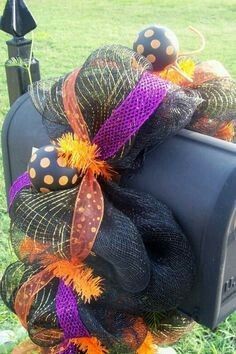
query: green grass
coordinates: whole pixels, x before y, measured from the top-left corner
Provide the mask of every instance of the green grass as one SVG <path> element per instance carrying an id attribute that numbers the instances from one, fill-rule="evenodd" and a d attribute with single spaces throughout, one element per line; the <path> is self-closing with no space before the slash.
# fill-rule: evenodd
<path id="1" fill-rule="evenodd" d="M 28 0 L 27 3 L 39 24 L 35 34 L 34 54 L 40 61 L 42 78 L 48 78 L 58 76 L 70 71 L 76 66 L 80 66 L 93 49 L 105 44 L 122 44 L 131 47 L 138 30 L 147 24 L 156 23 L 166 25 L 175 31 L 180 41 L 181 50 L 190 50 L 198 47 L 198 41 L 193 34 L 185 29 L 192 24 L 205 34 L 207 43 L 205 51 L 201 54 L 200 59 L 210 58 L 222 61 L 231 74 L 236 78 L 236 63 L 235 59 L 236 49 L 235 39 L 236 27 L 236 0 L 165 0 L 160 2 L 153 0 L 118 0 L 114 1 L 104 0 Z M 220 325 L 217 331 L 212 332 L 198 325 L 193 332 L 185 337 L 177 346 L 178 353 L 197 354 L 231 354 L 236 353 L 236 313 L 227 319 L 224 323 Z M 9 222 L 6 210 L 4 182 L 1 177 L 0 188 L 0 276 L 8 263 L 12 262 L 13 256 L 8 249 L 8 232 Z M 0 121 L 2 122 L 9 108 L 8 101 L 4 68 L 4 62 L 7 58 L 7 51 L 5 41 L 10 37 L 1 32 L 0 37 Z M 11 329 L 17 327 L 17 320 L 9 313 L 4 305 L 0 302 L 0 329 Z M 0 14 L 4 8 L 5 0 L 0 0 Z M 3 348 L 0 348 L 0 354 L 4 353 Z"/>

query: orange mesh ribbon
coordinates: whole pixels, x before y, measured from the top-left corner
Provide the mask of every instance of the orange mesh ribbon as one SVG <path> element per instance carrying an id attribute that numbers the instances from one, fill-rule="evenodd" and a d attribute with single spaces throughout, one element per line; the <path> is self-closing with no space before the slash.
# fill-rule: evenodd
<path id="1" fill-rule="evenodd" d="M 91 170 L 88 168 L 81 183 L 79 191 L 77 195 L 74 209 L 70 240 L 71 263 L 76 264 L 80 264 L 90 253 L 94 243 L 102 221 L 104 210 L 104 201 L 102 192 L 100 186 Z M 63 103 L 67 118 L 77 138 L 91 144 L 88 133 L 86 124 L 77 101 L 75 90 L 75 83 L 79 70 L 76 70 L 66 78 L 62 91 Z M 33 276 L 25 283 L 21 287 L 17 293 L 15 301 L 15 311 L 22 323 L 24 327 L 27 327 L 27 317 L 36 295 L 44 287 L 55 277 L 54 271 L 49 271 L 50 267 Z"/>
<path id="2" fill-rule="evenodd" d="M 104 203 L 101 189 L 96 179 L 89 170 L 88 170 L 83 179 L 76 199 L 73 217 L 71 234 L 70 237 L 70 248 L 72 261 L 79 262 L 83 261 L 90 253 L 96 238 L 102 220 L 104 208 Z M 75 84 L 79 71 L 80 70 L 76 70 L 67 77 L 63 86 L 63 103 L 68 121 L 72 128 L 78 139 L 85 141 L 90 144 L 91 143 L 89 137 L 86 124 L 80 109 L 77 99 L 75 89 Z"/>
<path id="3" fill-rule="evenodd" d="M 68 76 L 63 85 L 62 92 L 63 102 L 64 108 L 66 115 L 68 121 L 75 134 L 77 135 L 78 139 L 81 139 L 90 142 L 86 123 L 84 119 L 77 100 L 75 89 L 76 78 L 77 78 L 80 69 L 76 69 Z"/>
<path id="4" fill-rule="evenodd" d="M 194 73 L 192 78 L 193 80 L 192 82 L 186 81 L 181 82 L 181 86 L 194 87 L 195 87 L 199 86 L 208 81 L 218 78 L 230 77 L 230 75 L 228 72 L 221 63 L 215 60 L 208 60 L 198 63 L 195 67 Z"/>
<path id="5" fill-rule="evenodd" d="M 35 297 L 39 291 L 45 287 L 54 277 L 54 275 L 53 274 L 48 272 L 47 269 L 45 269 L 38 273 L 33 276 L 21 286 L 17 293 L 15 301 L 15 311 L 24 327 L 27 328 L 27 318 Z"/>
<path id="6" fill-rule="evenodd" d="M 224 122 L 219 128 L 214 136 L 214 137 L 230 142 L 232 142 L 234 138 L 235 133 L 234 130 L 235 130 L 234 126 L 234 122 L 232 121 L 228 122 Z"/>

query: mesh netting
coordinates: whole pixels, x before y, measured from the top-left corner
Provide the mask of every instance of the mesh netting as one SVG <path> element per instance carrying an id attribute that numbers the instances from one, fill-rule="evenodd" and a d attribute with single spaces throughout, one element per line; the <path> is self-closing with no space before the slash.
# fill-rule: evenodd
<path id="1" fill-rule="evenodd" d="M 121 159 L 112 160 L 112 163 L 116 170 L 121 170 L 122 173 L 134 170 L 142 166 L 144 156 L 146 152 L 155 146 L 159 145 L 169 137 L 175 134 L 187 125 L 190 121 L 196 108 L 202 101 L 197 92 L 187 89 L 183 89 L 176 86 L 171 86 L 164 99 L 158 108 L 144 124 L 136 134 L 135 138 L 132 142 L 132 149 L 130 149 L 128 154 L 123 154 Z"/>
<path id="2" fill-rule="evenodd" d="M 170 310 L 170 311 L 154 313 L 148 313 L 144 316 L 147 323 L 152 329 L 155 334 L 155 340 L 156 344 L 162 343 L 160 345 L 169 345 L 177 342 L 182 336 L 186 334 L 194 327 L 195 323 L 192 319 L 176 310 Z"/>
<path id="3" fill-rule="evenodd" d="M 202 100 L 202 103 L 198 107 L 188 127 L 189 129 L 208 135 L 214 136 L 219 129 L 223 123 L 232 121 L 236 119 L 236 82 L 229 77 L 219 78 L 208 81 L 200 85 L 195 87 L 194 89 Z"/>
<path id="4" fill-rule="evenodd" d="M 150 116 L 155 111 L 166 95 L 168 86 L 167 82 L 161 80 L 148 73 L 144 73 L 142 77 L 137 84 L 135 88 L 111 115 L 106 121 L 96 135 L 93 142 L 100 146 L 101 156 L 104 159 L 111 157 L 116 153 L 118 147 L 122 147 L 125 141 L 129 140 Z"/>
<path id="5" fill-rule="evenodd" d="M 59 324 L 64 333 L 64 338 L 68 340 L 72 338 L 83 337 L 91 337 L 88 331 L 81 320 L 79 312 L 79 307 L 78 309 L 76 298 L 71 287 L 66 286 L 64 282 L 60 281 L 58 288 L 55 303 L 56 301 L 56 310 Z"/>
<path id="6" fill-rule="evenodd" d="M 71 251 L 70 240 L 75 204 L 81 186 L 42 194 L 32 187 L 23 189 L 14 196 L 10 210 L 11 224 L 11 241 L 19 261 L 10 266 L 6 271 L 1 282 L 1 292 L 3 300 L 12 311 L 19 312 L 25 299 L 26 312 L 23 317 L 31 339 L 37 344 L 43 347 L 51 347 L 63 344 L 69 339 L 85 337 L 90 339 L 90 346 L 95 337 L 112 353 L 135 353 L 145 341 L 149 331 L 149 325 L 145 316 L 154 312 L 165 311 L 176 307 L 189 291 L 192 285 L 195 271 L 194 258 L 189 243 L 168 207 L 151 196 L 129 190 L 110 182 L 106 182 L 99 178 L 104 198 L 104 213 L 101 225 L 89 256 L 85 260 L 83 266 L 90 275 L 86 279 L 90 282 L 91 278 L 88 268 L 93 270 L 93 276 L 101 280 L 102 293 L 86 302 L 81 294 L 68 278 L 63 281 L 57 274 L 48 272 L 59 259 L 58 272 L 62 270 L 60 261 L 70 261 Z M 147 109 L 149 119 L 140 127 L 132 118 L 128 129 L 123 129 L 123 121 L 117 115 L 114 127 L 121 124 L 119 135 L 116 129 L 109 129 L 112 141 L 119 137 L 126 141 L 109 159 L 110 166 L 121 173 L 140 166 L 145 152 L 153 146 L 162 142 L 169 136 L 176 133 L 188 123 L 197 107 L 203 101 L 198 92 L 180 88 L 159 80 L 160 96 L 155 96 L 155 108 L 152 103 L 152 95 L 157 89 L 151 76 L 151 67 L 147 60 L 129 49 L 118 46 L 108 46 L 95 51 L 87 60 L 80 70 L 75 83 L 77 99 L 92 141 L 98 135 L 101 140 L 105 139 L 103 134 L 97 135 L 104 125 L 131 95 L 140 82 L 145 86 L 147 81 L 153 84 L 143 91 L 145 99 L 140 104 L 141 113 Z M 64 111 L 62 93 L 66 76 L 58 80 L 34 84 L 30 90 L 35 106 L 42 114 L 50 138 L 54 140 L 71 129 Z M 85 346 L 87 342 L 70 342 L 68 347 L 64 349 L 64 354 L 86 352 Z M 81 266 L 69 262 L 68 274 L 74 271 L 78 272 Z M 34 293 L 30 286 L 33 279 L 38 284 Z M 138 100 L 130 109 L 138 112 Z M 89 210 L 81 210 L 84 216 L 89 216 Z M 26 298 L 19 301 L 19 294 L 23 294 Z M 145 101 L 151 105 L 145 108 Z"/>
<path id="7" fill-rule="evenodd" d="M 95 136 L 102 124 L 107 118 L 111 116 L 113 109 L 119 105 L 123 101 L 138 82 L 143 73 L 151 70 L 151 65 L 148 60 L 134 52 L 128 48 L 120 46 L 106 46 L 92 53 L 90 57 L 85 62 L 81 69 L 76 86 L 76 91 L 83 115 L 87 123 L 91 138 Z"/>
<path id="8" fill-rule="evenodd" d="M 87 260 L 87 264 L 95 269 L 97 274 L 104 279 L 104 294 L 91 306 L 83 306 L 84 310 L 80 314 L 88 331 L 95 334 L 107 345 L 111 346 L 111 342 L 107 338 L 113 337 L 108 329 L 112 328 L 114 332 L 117 325 L 116 321 L 104 331 L 105 324 L 100 321 L 99 314 L 107 307 L 112 311 L 122 311 L 123 315 L 128 313 L 141 315 L 143 312 L 162 311 L 166 309 L 176 307 L 191 287 L 193 278 L 194 264 L 191 250 L 188 243 L 167 207 L 153 198 L 124 189 L 112 184 L 103 187 L 110 201 L 106 201 L 104 219 L 93 249 L 95 256 L 90 256 Z M 39 345 L 48 345 L 48 341 L 38 333 L 42 333 L 42 325 L 50 330 L 50 345 L 58 345 L 58 332 L 55 332 L 57 338 L 53 337 L 57 317 L 54 299 L 57 291 L 57 286 L 46 287 L 38 294 L 30 313 L 28 325 L 31 338 Z M 3 289 L 13 296 L 19 287 L 22 276 L 17 277 L 16 282 L 12 281 L 13 277 L 8 270 L 3 280 Z M 56 240 L 66 240 L 60 244 L 60 254 L 66 255 L 61 250 L 68 244 L 69 234 L 69 228 L 65 228 L 63 237 L 59 227 L 54 233 L 55 250 L 57 244 Z M 31 194 L 30 190 L 24 190 L 19 196 L 11 211 L 15 221 L 14 228 L 21 218 L 19 211 L 15 213 L 14 207 L 21 203 L 27 194 Z M 35 233 L 34 240 L 48 245 L 50 241 L 50 233 L 43 239 Z M 30 217 L 32 210 L 26 209 L 24 216 L 24 223 L 32 228 Z M 16 275 L 25 265 L 17 263 L 12 272 Z M 66 215 L 65 211 L 70 203 L 63 200 L 61 214 Z M 40 219 L 48 218 L 48 211 L 40 210 Z M 73 200 L 74 191 L 71 189 L 70 200 Z M 13 302 L 12 298 L 8 305 L 13 309 Z M 28 272 L 30 275 L 32 266 L 28 265 Z M 61 224 L 63 218 L 54 222 Z M 81 300 L 77 297 L 77 303 L 81 305 Z M 129 199 L 129 204 L 122 202 Z M 26 234 L 23 226 L 22 233 Z M 37 268 L 36 261 L 33 266 Z M 131 291 L 124 290 L 127 288 L 131 289 Z M 32 200 L 36 197 L 34 193 Z M 138 288 L 138 292 L 133 292 Z M 122 341 L 118 341 L 121 346 Z M 146 288 L 140 291 L 142 287 Z M 116 338 L 113 339 L 116 344 Z M 30 204 L 22 202 L 26 205 Z"/>
<path id="9" fill-rule="evenodd" d="M 138 82 L 142 75 L 146 71 L 151 70 L 151 64 L 143 57 L 134 52 L 128 48 L 120 46 L 106 46 L 92 53 L 85 62 L 80 71 L 76 83 L 76 91 L 79 105 L 87 126 L 91 140 L 95 136 L 101 126 L 111 114 L 115 107 L 117 107 L 128 95 Z M 65 113 L 63 108 L 62 87 L 67 77 L 66 76 L 57 80 L 50 80 L 41 82 L 37 82 L 31 86 L 30 91 L 31 96 L 36 107 L 43 117 L 50 138 L 55 139 L 62 135 L 63 133 L 71 130 Z M 121 149 L 120 153 L 124 154 L 124 150 L 130 150 L 131 140 L 126 146 Z"/>

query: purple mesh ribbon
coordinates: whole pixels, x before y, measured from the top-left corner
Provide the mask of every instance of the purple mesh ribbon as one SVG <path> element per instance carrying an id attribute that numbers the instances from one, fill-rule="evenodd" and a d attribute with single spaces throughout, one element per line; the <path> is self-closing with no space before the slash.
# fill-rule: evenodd
<path id="1" fill-rule="evenodd" d="M 148 72 L 145 72 L 135 87 L 121 104 L 113 111 L 111 115 L 100 128 L 93 140 L 93 141 L 100 149 L 100 155 L 103 160 L 105 160 L 111 157 L 131 138 L 158 107 L 166 95 L 169 83 Z"/>
<path id="2" fill-rule="evenodd" d="M 65 285 L 65 284 L 61 279 L 58 289 L 56 297 L 56 310 L 57 316 L 60 326 L 64 333 L 64 339 L 66 340 L 81 337 L 90 337 L 89 333 L 82 322 L 80 317 L 78 308 L 76 298 L 71 288 L 71 287 Z M 67 348 L 62 354 L 72 354 L 77 353 L 76 348 L 72 343 Z"/>
<path id="3" fill-rule="evenodd" d="M 59 353 L 61 354 L 77 354 L 77 349 L 75 345 L 71 344 L 67 347 L 67 349 L 62 352 Z"/>
<path id="4" fill-rule="evenodd" d="M 10 208 L 17 194 L 24 188 L 26 188 L 32 186 L 28 172 L 25 172 L 14 181 L 9 191 L 9 208 Z"/>

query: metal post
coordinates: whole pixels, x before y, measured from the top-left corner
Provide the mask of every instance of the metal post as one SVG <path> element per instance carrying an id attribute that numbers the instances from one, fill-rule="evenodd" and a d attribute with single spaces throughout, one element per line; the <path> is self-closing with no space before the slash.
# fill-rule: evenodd
<path id="1" fill-rule="evenodd" d="M 32 15 L 23 0 L 7 0 L 3 15 L 0 20 L 0 29 L 5 32 L 12 35 L 12 39 L 7 41 L 8 51 L 8 59 L 5 64 L 6 75 L 7 79 L 8 90 L 10 105 L 12 105 L 18 97 L 27 92 L 28 85 L 30 84 L 30 75 L 33 82 L 40 80 L 40 72 L 38 60 L 30 56 L 31 51 L 32 41 L 23 37 L 37 27 L 36 23 Z M 28 65 L 31 76 L 27 69 Z"/>

